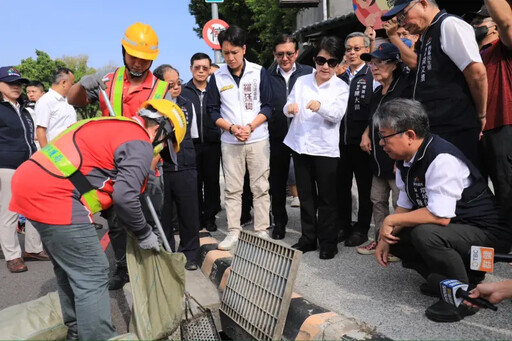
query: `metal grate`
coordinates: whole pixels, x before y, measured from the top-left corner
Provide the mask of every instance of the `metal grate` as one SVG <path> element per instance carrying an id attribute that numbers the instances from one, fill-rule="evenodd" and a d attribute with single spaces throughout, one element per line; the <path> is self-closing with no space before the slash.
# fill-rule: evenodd
<path id="1" fill-rule="evenodd" d="M 282 335 L 290 302 L 293 286 L 300 260 L 301 252 L 242 231 L 240 235 L 238 243 L 233 259 L 225 291 L 222 298 L 220 310 L 227 317 L 243 329 L 247 333 L 258 340 L 280 340 Z"/>

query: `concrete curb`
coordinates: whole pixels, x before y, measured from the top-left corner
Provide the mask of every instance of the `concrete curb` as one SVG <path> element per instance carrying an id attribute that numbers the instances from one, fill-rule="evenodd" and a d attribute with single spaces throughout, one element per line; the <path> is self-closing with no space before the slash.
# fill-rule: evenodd
<path id="1" fill-rule="evenodd" d="M 327 310 L 310 302 L 299 294 L 293 293 L 282 337 L 283 340 L 392 340 L 380 334 L 373 328 L 352 318 L 349 318 Z M 230 252 L 217 249 L 218 244 L 216 239 L 212 237 L 210 233 L 203 230 L 200 233 L 200 258 L 201 269 L 203 273 L 215 286 L 219 291 L 220 297 L 225 289 L 231 266 L 232 256 Z"/>

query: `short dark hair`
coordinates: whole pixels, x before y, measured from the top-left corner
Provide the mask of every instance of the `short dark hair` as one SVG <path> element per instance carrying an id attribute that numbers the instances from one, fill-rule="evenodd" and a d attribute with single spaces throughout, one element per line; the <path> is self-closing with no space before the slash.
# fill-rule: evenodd
<path id="1" fill-rule="evenodd" d="M 163 81 L 164 79 L 164 75 L 167 70 L 174 70 L 178 75 L 179 77 L 179 71 L 175 68 L 169 64 L 162 64 L 155 69 L 153 73 L 155 77 L 159 78 L 158 79 Z"/>
<path id="2" fill-rule="evenodd" d="M 221 31 L 218 35 L 218 40 L 221 47 L 222 47 L 223 42 L 226 41 L 236 46 L 242 47 L 246 45 L 247 35 L 245 31 L 239 27 L 235 25 L 231 25 L 228 29 Z"/>
<path id="3" fill-rule="evenodd" d="M 316 54 L 317 54 L 322 50 L 324 50 L 330 54 L 331 56 L 336 58 L 340 61 L 342 60 L 343 56 L 343 51 L 341 42 L 337 37 L 333 36 L 326 36 L 328 37 L 323 37 L 317 47 L 317 49 Z"/>
<path id="4" fill-rule="evenodd" d="M 210 65 L 211 65 L 211 59 L 207 54 L 200 52 L 198 52 L 193 55 L 190 60 L 190 65 L 192 66 L 194 62 L 194 61 L 199 60 L 207 59 L 208 60 Z"/>
<path id="5" fill-rule="evenodd" d="M 53 86 L 59 83 L 63 78 L 67 77 L 71 74 L 73 74 L 73 72 L 71 69 L 63 67 L 59 67 L 53 74 L 52 81 Z"/>
<path id="6" fill-rule="evenodd" d="M 40 92 L 45 92 L 44 84 L 39 81 L 31 81 L 25 86 L 28 87 L 36 87 L 40 89 L 42 91 Z"/>
<path id="7" fill-rule="evenodd" d="M 221 67 L 219 65 L 215 63 L 211 63 L 211 67 L 213 67 L 218 69 Z"/>
<path id="8" fill-rule="evenodd" d="M 286 43 L 293 43 L 296 51 L 298 48 L 298 43 L 297 39 L 290 35 L 286 34 L 281 34 L 274 40 L 273 49 L 275 52 L 277 45 L 278 45 Z"/>

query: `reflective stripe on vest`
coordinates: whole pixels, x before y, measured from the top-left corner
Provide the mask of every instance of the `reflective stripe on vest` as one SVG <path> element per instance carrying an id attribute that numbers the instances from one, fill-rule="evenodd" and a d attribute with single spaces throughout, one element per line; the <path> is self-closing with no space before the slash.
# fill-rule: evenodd
<path id="1" fill-rule="evenodd" d="M 123 97 L 124 75 L 126 69 L 124 66 L 118 68 L 115 72 L 113 77 L 111 89 L 109 98 L 117 118 L 123 116 Z M 147 99 L 163 99 L 167 91 L 168 87 L 168 83 L 160 80 L 156 78 L 156 83 L 153 84 L 153 87 L 151 92 Z"/>
<path id="2" fill-rule="evenodd" d="M 31 159 L 48 172 L 53 175 L 60 178 L 68 178 L 76 172 L 80 171 L 80 167 L 82 163 L 81 155 L 78 151 L 74 142 L 69 140 L 69 134 L 74 134 L 82 126 L 89 122 L 110 120 L 125 121 L 131 122 L 135 124 L 140 124 L 136 120 L 123 117 L 98 117 L 78 122 L 71 126 L 60 134 L 40 151 L 41 154 L 36 153 Z M 102 197 L 108 194 L 104 192 L 101 192 L 97 189 L 92 189 L 85 193 L 81 193 L 82 202 L 92 214 L 99 212 L 107 208 L 100 198 L 100 193 Z M 62 141 L 65 144 L 61 147 L 67 148 L 71 147 L 75 149 L 68 152 L 74 156 L 66 155 L 60 150 L 58 146 Z M 47 162 L 44 162 L 44 158 L 39 157 L 42 153 L 55 169 L 49 169 Z M 78 154 L 80 159 L 70 160 L 69 157 L 76 158 Z M 52 171 L 59 170 L 60 174 L 56 174 Z"/>

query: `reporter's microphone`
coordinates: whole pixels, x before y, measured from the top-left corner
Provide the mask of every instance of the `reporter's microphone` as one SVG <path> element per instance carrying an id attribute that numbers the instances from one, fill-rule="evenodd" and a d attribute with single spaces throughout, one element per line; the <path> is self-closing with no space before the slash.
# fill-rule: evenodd
<path id="1" fill-rule="evenodd" d="M 473 298 L 469 296 L 468 285 L 460 282 L 456 280 L 445 279 L 440 281 L 440 287 L 442 299 L 446 302 L 456 306 L 457 307 L 465 300 L 482 308 L 487 308 L 497 312 L 497 307 L 486 300 L 482 298 Z"/>
<path id="2" fill-rule="evenodd" d="M 470 255 L 470 269 L 472 270 L 488 272 L 493 272 L 494 263 L 499 262 L 512 262 L 512 254 L 495 254 L 493 248 L 487 247 L 475 246 L 471 246 Z"/>

